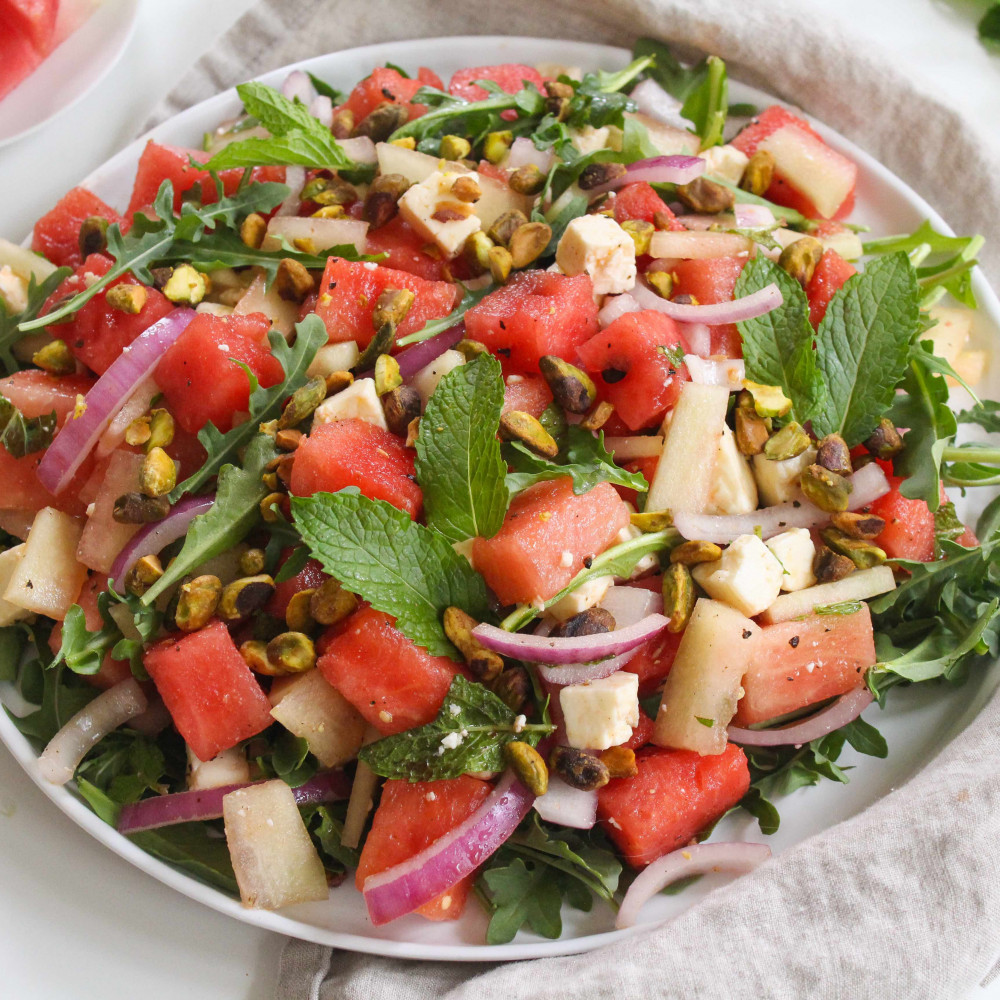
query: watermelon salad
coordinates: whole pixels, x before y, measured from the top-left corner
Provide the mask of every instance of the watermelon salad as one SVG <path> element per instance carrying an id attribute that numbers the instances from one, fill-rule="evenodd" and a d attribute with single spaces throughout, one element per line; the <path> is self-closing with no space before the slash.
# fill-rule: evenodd
<path id="1" fill-rule="evenodd" d="M 848 781 L 837 760 L 844 746 L 881 758 L 887 743 L 861 712 L 900 684 L 956 682 L 997 654 L 1000 505 L 992 500 L 974 528 L 957 517 L 957 492 L 998 483 L 1000 405 L 974 395 L 989 358 L 971 338 L 976 237 L 953 237 L 931 227 L 874 240 L 853 213 L 858 167 L 786 107 L 729 106 L 722 60 L 684 67 L 660 43 L 641 41 L 626 69 L 584 74 L 571 67 L 475 66 L 444 81 L 431 70 L 380 66 L 346 94 L 298 70 L 280 90 L 255 82 L 238 87 L 242 112 L 205 136 L 201 150 L 146 142 L 132 189 L 110 204 L 78 186 L 36 222 L 29 249 L 0 240 L 0 530 L 0 677 L 13 724 L 38 747 L 41 775 L 74 788 L 99 816 L 147 851 L 259 908 L 324 900 L 351 876 L 376 926 L 407 915 L 454 921 L 468 904 L 487 907 L 491 944 L 525 930 L 558 937 L 562 903 L 588 910 L 597 895 L 624 928 L 657 891 L 708 871 L 746 872 L 767 858 L 781 794 L 823 780 Z M 758 819 L 760 836 L 745 844 L 709 839 L 717 820 L 740 807 Z"/>

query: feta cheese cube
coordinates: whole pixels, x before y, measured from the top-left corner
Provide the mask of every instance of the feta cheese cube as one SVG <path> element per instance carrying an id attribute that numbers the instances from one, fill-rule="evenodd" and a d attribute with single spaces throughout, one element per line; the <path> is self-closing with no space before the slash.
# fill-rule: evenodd
<path id="1" fill-rule="evenodd" d="M 595 295 L 622 293 L 634 287 L 636 276 L 635 245 L 631 237 L 611 218 L 601 215 L 589 215 L 572 219 L 559 242 L 556 253 L 556 262 L 564 274 L 571 275 L 589 274 L 593 281 Z"/>
<path id="2" fill-rule="evenodd" d="M 360 419 L 388 431 L 388 427 L 380 400 L 375 389 L 374 379 L 369 378 L 357 380 L 339 392 L 323 401 L 314 412 L 314 423 L 329 423 L 346 419 Z"/>
<path id="3" fill-rule="evenodd" d="M 748 513 L 757 509 L 758 503 L 757 485 L 747 459 L 739 452 L 732 429 L 725 425 L 717 454 L 715 475 L 709 495 L 706 513 L 728 515 Z"/>
<path id="4" fill-rule="evenodd" d="M 570 129 L 572 146 L 580 153 L 586 155 L 602 149 L 609 145 L 610 130 L 607 126 L 596 128 L 590 124 L 578 129 Z"/>
<path id="5" fill-rule="evenodd" d="M 597 605 L 604 597 L 613 582 L 613 577 L 609 575 L 595 578 L 577 588 L 548 609 L 546 613 L 562 622 L 579 613 Z"/>
<path id="6" fill-rule="evenodd" d="M 462 201 L 452 194 L 452 187 L 459 178 L 467 178 L 479 183 L 478 173 L 472 172 L 464 173 L 437 170 L 420 183 L 412 185 L 401 197 L 398 204 L 400 216 L 423 238 L 435 244 L 442 254 L 451 259 L 461 252 L 468 237 L 483 227 L 480 218 L 476 215 L 473 203 Z"/>
<path id="7" fill-rule="evenodd" d="M 748 156 L 735 147 L 729 144 L 712 147 L 698 154 L 706 161 L 705 173 L 726 180 L 734 184 L 738 184 L 749 161 Z"/>
<path id="8" fill-rule="evenodd" d="M 411 380 L 411 384 L 417 391 L 421 398 L 424 408 L 443 376 L 454 369 L 465 363 L 465 356 L 459 352 L 452 349 L 444 352 L 436 359 L 415 374 Z"/>
<path id="9" fill-rule="evenodd" d="M 749 618 L 762 612 L 775 600 L 780 592 L 784 574 L 781 563 L 757 535 L 740 535 L 724 551 L 721 559 L 693 566 L 692 574 L 699 585 L 713 598 L 729 605 Z"/>
<path id="10" fill-rule="evenodd" d="M 810 465 L 815 463 L 817 452 L 815 448 L 808 448 L 801 455 L 785 460 L 773 461 L 760 454 L 753 456 L 753 471 L 761 501 L 767 507 L 783 502 L 800 499 L 799 479 L 803 471 Z"/>
<path id="11" fill-rule="evenodd" d="M 798 591 L 814 585 L 816 580 L 813 570 L 815 548 L 809 530 L 805 528 L 792 528 L 766 540 L 765 545 L 776 557 L 782 565 L 783 571 L 781 590 L 788 592 Z"/>
<path id="12" fill-rule="evenodd" d="M 563 713 L 568 745 L 574 748 L 604 750 L 628 740 L 639 721 L 638 688 L 638 675 L 623 670 L 602 679 L 564 687 L 560 691 L 560 706 Z"/>

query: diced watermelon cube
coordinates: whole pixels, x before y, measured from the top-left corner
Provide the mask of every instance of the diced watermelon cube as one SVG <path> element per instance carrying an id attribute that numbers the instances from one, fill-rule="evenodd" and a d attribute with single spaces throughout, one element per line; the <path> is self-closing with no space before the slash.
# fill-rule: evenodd
<path id="1" fill-rule="evenodd" d="M 448 91 L 451 95 L 472 102 L 484 100 L 488 95 L 487 91 L 474 81 L 482 80 L 493 82 L 506 92 L 512 94 L 524 89 L 526 84 L 532 84 L 544 93 L 544 80 L 537 70 L 527 65 L 510 63 L 466 68 L 456 72 L 449 81 Z"/>
<path id="2" fill-rule="evenodd" d="M 678 261 L 671 270 L 674 279 L 673 297 L 690 296 L 699 304 L 716 304 L 732 300 L 736 282 L 746 262 L 746 257 L 719 257 Z M 711 354 L 739 358 L 742 354 L 742 341 L 735 323 L 711 326 Z"/>
<path id="3" fill-rule="evenodd" d="M 33 232 L 32 250 L 43 255 L 55 265 L 75 268 L 82 263 L 79 245 L 80 226 L 87 218 L 95 216 L 106 219 L 109 223 L 124 224 L 125 219 L 93 193 L 82 187 L 76 187 L 70 191 L 47 213 L 36 222 Z"/>
<path id="4" fill-rule="evenodd" d="M 407 272 L 428 281 L 440 282 L 444 280 L 448 262 L 439 255 L 433 256 L 425 251 L 426 242 L 398 215 L 384 225 L 368 231 L 365 249 L 366 255 L 387 254 L 387 258 L 381 263 L 384 267 Z"/>
<path id="5" fill-rule="evenodd" d="M 398 71 L 389 67 L 376 67 L 371 74 L 355 86 L 345 102 L 335 110 L 339 111 L 343 109 L 352 111 L 356 125 L 382 103 L 397 103 L 406 106 L 411 120 L 427 111 L 425 105 L 411 103 L 410 99 L 423 85 L 443 90 L 443 84 L 439 76 L 425 67 L 420 67 L 416 79 L 403 77 Z"/>
<path id="6" fill-rule="evenodd" d="M 669 221 L 669 229 L 673 231 L 684 231 L 685 227 L 675 218 L 674 214 L 648 182 L 635 182 L 626 185 L 617 191 L 614 201 L 614 219 L 619 223 L 629 220 L 640 220 L 653 223 L 655 216 L 659 213 Z"/>
<path id="7" fill-rule="evenodd" d="M 503 411 L 505 413 L 515 410 L 529 413 L 538 418 L 553 401 L 552 393 L 543 377 L 513 374 L 505 380 Z"/>
<path id="8" fill-rule="evenodd" d="M 855 267 L 839 255 L 836 251 L 827 249 L 823 254 L 815 269 L 806 289 L 810 312 L 809 317 L 813 326 L 817 327 L 822 320 L 833 296 L 857 271 Z"/>
<path id="9" fill-rule="evenodd" d="M 43 59 L 52 50 L 59 7 L 59 0 L 0 0 L 0 25 L 8 31 L 20 31 Z"/>

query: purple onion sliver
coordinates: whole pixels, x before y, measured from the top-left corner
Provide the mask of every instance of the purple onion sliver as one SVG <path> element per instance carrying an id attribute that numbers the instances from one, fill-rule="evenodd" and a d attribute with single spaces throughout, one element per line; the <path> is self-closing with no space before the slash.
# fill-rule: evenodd
<path id="1" fill-rule="evenodd" d="M 674 302 L 660 297 L 641 282 L 637 282 L 631 293 L 634 299 L 645 309 L 657 310 L 677 321 L 693 323 L 699 322 L 711 325 L 728 324 L 761 316 L 780 306 L 784 299 L 777 284 L 772 283 L 754 293 L 727 302 L 697 305 Z"/>
<path id="2" fill-rule="evenodd" d="M 85 411 L 77 417 L 70 416 L 57 434 L 42 458 L 37 470 L 38 480 L 53 494 L 57 495 L 66 488 L 113 418 L 124 405 L 140 382 L 150 374 L 164 353 L 177 339 L 195 316 L 194 309 L 178 308 L 147 328 L 131 345 L 127 346 L 85 396 Z"/>
<path id="3" fill-rule="evenodd" d="M 616 656 L 593 663 L 578 663 L 559 666 L 541 663 L 535 664 L 541 677 L 550 684 L 561 687 L 603 679 L 618 671 L 638 653 L 638 647 Z"/>
<path id="4" fill-rule="evenodd" d="M 424 341 L 412 345 L 396 356 L 402 378 L 407 380 L 457 344 L 466 334 L 463 320 L 439 334 Z"/>
<path id="5" fill-rule="evenodd" d="M 698 157 L 683 155 L 669 155 L 640 160 L 628 165 L 625 174 L 606 183 L 595 187 L 588 192 L 591 196 L 618 189 L 628 184 L 638 182 L 684 184 L 689 183 L 705 172 L 706 161 Z"/>
<path id="6" fill-rule="evenodd" d="M 124 593 L 125 575 L 142 556 L 158 554 L 168 545 L 185 535 L 192 520 L 197 516 L 208 511 L 214 503 L 216 497 L 212 495 L 182 498 L 164 519 L 144 526 L 129 542 L 117 557 L 111 569 L 112 585 L 117 593 Z"/>
<path id="7" fill-rule="evenodd" d="M 826 708 L 804 720 L 779 729 L 753 730 L 732 726 L 728 727 L 727 734 L 730 741 L 746 746 L 794 746 L 803 745 L 841 728 L 856 719 L 873 700 L 873 695 L 865 685 L 842 696 Z"/>

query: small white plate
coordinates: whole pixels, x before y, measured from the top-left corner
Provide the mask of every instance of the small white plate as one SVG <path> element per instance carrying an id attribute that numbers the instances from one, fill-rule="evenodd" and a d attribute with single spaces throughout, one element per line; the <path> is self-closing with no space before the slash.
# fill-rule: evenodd
<path id="1" fill-rule="evenodd" d="M 39 65 L 36 71 L 0 101 L 0 147 L 33 132 L 55 116 L 83 99 L 104 77 L 121 57 L 134 32 L 139 10 L 139 0 L 104 0 L 95 12 Z"/>
<path id="2" fill-rule="evenodd" d="M 522 930 L 510 945 L 484 946 L 486 918 L 472 899 L 460 921 L 433 923 L 411 915 L 376 929 L 369 921 L 361 895 L 348 880 L 323 902 L 292 906 L 277 912 L 245 909 L 236 901 L 151 857 L 98 818 L 69 787 L 56 787 L 41 778 L 34 749 L 0 710 L 0 738 L 45 795 L 92 836 L 127 861 L 190 898 L 261 929 L 340 948 L 408 959 L 489 962 L 527 959 L 584 952 L 615 941 L 632 932 L 613 930 L 613 912 L 598 901 L 589 914 L 564 908 L 564 933 L 559 940 L 547 940 Z M 1000 681 L 1000 661 L 975 672 L 962 689 L 930 684 L 892 690 L 886 713 L 870 706 L 865 716 L 883 732 L 891 749 L 887 761 L 862 756 L 846 747 L 839 763 L 853 768 L 849 786 L 831 783 L 799 790 L 779 801 L 782 828 L 772 838 L 761 837 L 755 820 L 746 813 L 726 817 L 715 832 L 715 840 L 766 840 L 776 854 L 854 815 L 903 784 L 976 716 Z M 381 44 L 327 55 L 295 64 L 340 88 L 350 88 L 376 66 L 391 62 L 413 70 L 424 64 L 446 79 L 452 72 L 470 64 L 554 62 L 590 68 L 616 69 L 628 63 L 628 52 L 607 46 L 557 40 L 486 36 L 443 38 Z M 873 236 L 912 231 L 925 219 L 946 233 L 949 227 L 924 200 L 858 147 L 819 123 L 813 123 L 826 141 L 859 164 L 856 219 L 870 224 Z M 206 100 L 158 126 L 149 134 L 159 142 L 195 147 L 205 131 L 239 112 L 240 100 L 232 90 Z M 137 161 L 148 137 L 143 136 L 80 182 L 114 207 L 125 209 Z M 692 906 L 721 880 L 713 875 L 677 895 L 656 897 L 640 914 L 643 925 L 664 920 Z M 1000 303 L 978 271 L 973 282 L 980 305 L 973 334 L 978 344 L 987 346 L 1000 334 Z M 732 100 L 771 103 L 765 94 L 733 82 Z M 1000 366 L 994 364 L 982 388 L 985 396 L 1000 398 Z M 263 81 L 279 88 L 292 66 L 263 75 Z M 959 513 L 973 522 L 978 511 L 959 499 Z M 9 685 L 0 685 L 0 699 L 16 711 Z"/>

